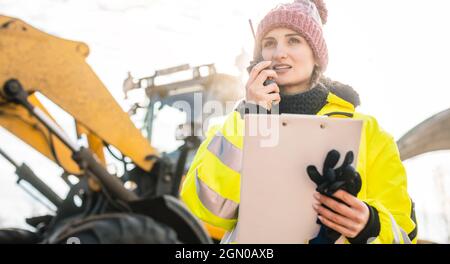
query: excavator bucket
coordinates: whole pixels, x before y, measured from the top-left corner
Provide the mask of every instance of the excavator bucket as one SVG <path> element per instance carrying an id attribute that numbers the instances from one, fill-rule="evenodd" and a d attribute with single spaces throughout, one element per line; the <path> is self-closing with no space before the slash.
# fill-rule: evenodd
<path id="1" fill-rule="evenodd" d="M 450 149 L 450 109 L 446 110 L 437 114 L 421 123 L 406 134 L 397 142 L 400 154 L 403 161 L 428 152 Z"/>

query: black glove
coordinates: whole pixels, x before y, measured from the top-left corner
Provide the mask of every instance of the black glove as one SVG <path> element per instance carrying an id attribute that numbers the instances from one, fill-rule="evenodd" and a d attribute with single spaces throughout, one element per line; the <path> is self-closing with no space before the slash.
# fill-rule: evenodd
<path id="1" fill-rule="evenodd" d="M 341 167 L 334 169 L 340 158 L 340 152 L 333 150 L 328 153 L 324 163 L 322 176 L 318 171 L 316 167 L 312 165 L 307 167 L 307 172 L 312 181 L 316 183 L 318 193 L 331 197 L 337 190 L 344 190 L 356 197 L 359 192 L 362 184 L 360 175 L 351 165 L 354 159 L 354 156 L 352 151 L 347 152 L 343 163 Z"/>
<path id="2" fill-rule="evenodd" d="M 312 181 L 316 183 L 317 186 L 316 191 L 341 203 L 344 202 L 332 196 L 332 195 L 339 190 L 344 190 L 356 197 L 359 192 L 362 184 L 360 175 L 351 165 L 354 159 L 354 156 L 352 151 L 347 152 L 343 164 L 338 168 L 334 169 L 340 158 L 340 152 L 333 150 L 328 153 L 323 166 L 322 175 L 318 172 L 316 167 L 312 165 L 307 167 L 307 172 Z M 323 244 L 334 243 L 340 236 L 340 234 L 334 230 L 325 226 L 317 219 L 318 224 L 322 225 L 318 236 L 309 242 L 312 244 Z M 325 206 L 328 209 L 332 211 L 331 209 Z"/>

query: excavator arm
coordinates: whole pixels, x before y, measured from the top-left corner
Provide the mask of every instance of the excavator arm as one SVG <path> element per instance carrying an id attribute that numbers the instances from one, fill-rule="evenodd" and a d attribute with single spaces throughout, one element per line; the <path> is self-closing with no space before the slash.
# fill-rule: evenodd
<path id="1" fill-rule="evenodd" d="M 53 161 L 60 166 L 67 172 L 74 175 L 78 175 L 80 172 L 78 165 L 71 159 L 71 152 L 59 139 L 55 137 L 48 131 L 44 125 L 40 123 L 37 119 L 29 114 L 25 108 L 12 104 L 8 104 L 0 103 L 0 125 L 17 137 L 49 159 Z M 29 97 L 30 103 L 44 111 L 50 117 L 49 113 L 34 94 Z"/>
<path id="2" fill-rule="evenodd" d="M 160 155 L 141 134 L 127 115 L 121 108 L 85 60 L 89 53 L 89 49 L 87 45 L 81 42 L 67 40 L 47 34 L 33 27 L 18 19 L 0 15 L 0 83 L 2 87 L 10 79 L 18 79 L 29 94 L 39 92 L 68 113 L 76 120 L 77 124 L 91 135 L 91 142 L 96 142 L 98 148 L 100 142 L 110 144 L 132 160 L 137 166 L 146 171 L 151 171 L 154 161 L 148 157 Z M 12 133 L 50 159 L 55 160 L 48 146 L 48 131 L 23 109 L 18 106 L 7 103 L 3 95 L 0 99 L 0 124 Z M 70 151 L 55 138 L 54 141 L 55 151 L 65 169 L 71 172 L 78 173 L 77 165 L 70 158 Z M 34 96 L 30 101 L 36 106 L 44 110 L 43 106 Z"/>

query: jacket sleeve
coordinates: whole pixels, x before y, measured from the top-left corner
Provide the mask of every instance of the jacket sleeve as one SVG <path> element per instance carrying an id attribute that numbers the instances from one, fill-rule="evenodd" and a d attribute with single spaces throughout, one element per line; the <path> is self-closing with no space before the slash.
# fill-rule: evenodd
<path id="1" fill-rule="evenodd" d="M 407 191 L 407 181 L 406 172 L 401 160 L 397 146 L 392 136 L 382 130 L 376 124 L 376 130 L 367 148 L 368 153 L 367 168 L 367 195 L 364 201 L 370 207 L 372 214 L 377 214 L 375 218 L 377 223 L 374 224 L 379 236 L 368 238 L 367 243 L 388 243 L 403 244 L 416 243 L 417 239 L 417 227 L 414 210 L 414 205 Z"/>
<path id="2" fill-rule="evenodd" d="M 234 112 L 227 117 L 224 124 L 213 127 L 207 133 L 207 137 L 199 148 L 196 154 L 188 172 L 181 191 L 181 198 L 194 215 L 203 221 L 229 231 L 233 229 L 237 221 L 238 208 L 240 200 L 240 169 L 242 160 L 242 138 L 243 122 L 238 112 Z"/>

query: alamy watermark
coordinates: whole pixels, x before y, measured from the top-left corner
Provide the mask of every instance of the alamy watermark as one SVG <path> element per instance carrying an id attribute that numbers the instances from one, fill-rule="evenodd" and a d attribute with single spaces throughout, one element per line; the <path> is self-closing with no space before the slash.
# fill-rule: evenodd
<path id="1" fill-rule="evenodd" d="M 189 101 L 180 100 L 173 103 L 172 107 L 180 110 L 186 113 L 188 125 L 192 124 L 192 127 L 179 131 L 178 135 L 184 137 L 194 136 L 199 137 L 204 137 L 209 127 L 211 120 L 228 115 L 234 111 L 242 101 L 237 103 L 234 101 L 205 100 L 202 92 L 194 93 L 193 100 Z M 225 132 L 231 136 L 244 136 L 245 132 L 247 136 L 258 136 L 262 138 L 261 143 L 261 147 L 272 147 L 277 145 L 279 140 L 279 119 L 278 117 L 279 109 L 278 105 L 273 106 L 271 110 L 272 115 L 269 115 L 267 110 L 254 104 L 245 104 L 241 112 L 246 113 L 259 113 L 258 118 L 253 118 L 243 126 L 236 123 L 229 123 Z"/>

